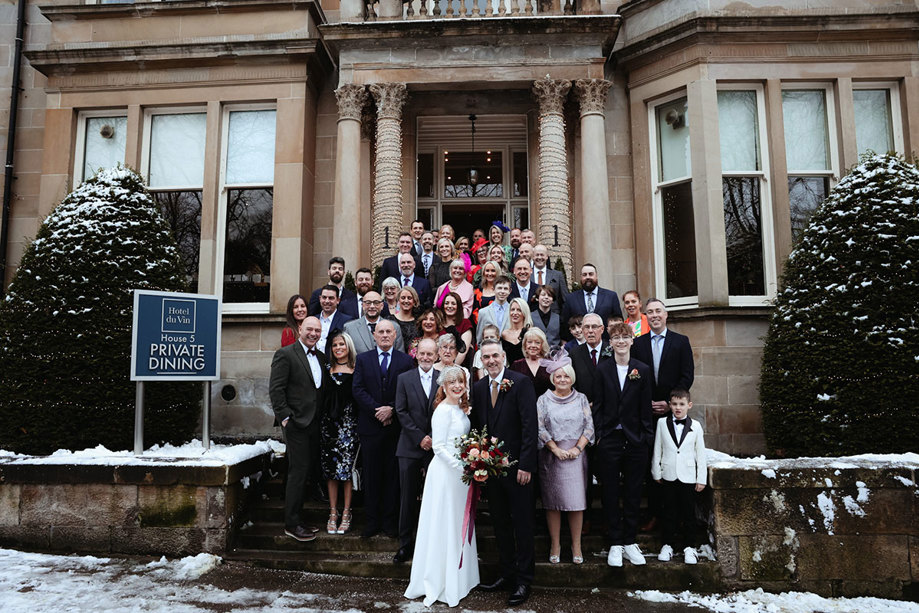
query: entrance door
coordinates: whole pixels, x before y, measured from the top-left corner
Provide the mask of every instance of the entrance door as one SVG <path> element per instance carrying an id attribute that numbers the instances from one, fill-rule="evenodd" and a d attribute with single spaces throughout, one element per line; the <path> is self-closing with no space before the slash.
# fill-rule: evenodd
<path id="1" fill-rule="evenodd" d="M 497 220 L 506 224 L 506 208 L 504 204 L 465 204 L 461 205 L 447 205 L 442 207 L 442 223 L 452 225 L 457 237 L 465 236 L 471 239 L 473 232 L 480 227 L 487 235 L 489 227 Z"/>

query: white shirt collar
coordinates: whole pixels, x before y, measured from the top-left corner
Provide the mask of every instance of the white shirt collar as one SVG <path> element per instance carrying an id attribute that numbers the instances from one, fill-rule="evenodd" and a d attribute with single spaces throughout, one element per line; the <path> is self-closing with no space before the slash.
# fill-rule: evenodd
<path id="1" fill-rule="evenodd" d="M 407 276 L 403 274 L 401 276 L 403 281 L 407 278 L 410 286 L 413 282 L 414 276 L 415 276 L 414 271 L 411 275 Z"/>
<path id="2" fill-rule="evenodd" d="M 434 370 L 433 365 L 431 369 L 426 372 L 424 370 L 421 366 L 418 366 L 418 370 L 420 377 L 424 378 L 425 377 L 431 377 L 433 376 Z"/>
<path id="3" fill-rule="evenodd" d="M 667 331 L 668 331 L 666 327 L 658 334 L 657 334 L 652 331 L 651 332 L 652 337 L 656 336 L 660 336 L 664 338 L 666 338 Z"/>
<path id="4" fill-rule="evenodd" d="M 602 348 L 603 340 L 602 342 L 602 338 L 599 343 L 595 346 L 591 346 L 586 340 L 584 342 L 587 346 L 589 351 L 591 351 L 595 350 L 600 351 Z"/>
<path id="5" fill-rule="evenodd" d="M 379 347 L 377 347 L 378 358 L 379 360 L 380 356 L 385 352 Z M 390 357 L 394 354 L 393 348 L 391 348 L 385 351 L 388 353 Z"/>
<path id="6" fill-rule="evenodd" d="M 327 317 L 324 316 L 324 312 L 320 311 L 320 320 L 323 321 L 331 321 L 334 317 L 337 312 L 337 308 L 335 311 L 333 311 L 331 315 Z"/>
<path id="7" fill-rule="evenodd" d="M 489 374 L 489 382 L 490 386 L 493 381 L 496 381 L 500 383 L 503 379 L 504 378 L 505 368 L 502 368 L 497 378 L 491 378 Z"/>

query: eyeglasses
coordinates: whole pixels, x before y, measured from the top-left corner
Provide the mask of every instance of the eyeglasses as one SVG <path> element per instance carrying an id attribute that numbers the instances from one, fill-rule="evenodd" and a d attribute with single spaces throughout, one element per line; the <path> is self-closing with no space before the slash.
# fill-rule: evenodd
<path id="1" fill-rule="evenodd" d="M 580 326 L 585 329 L 601 329 L 604 327 L 601 325 L 592 324 L 589 324 L 585 325 Z"/>
<path id="2" fill-rule="evenodd" d="M 378 306 L 383 304 L 383 300 L 366 300 L 366 299 L 361 302 L 366 305 L 373 305 Z"/>

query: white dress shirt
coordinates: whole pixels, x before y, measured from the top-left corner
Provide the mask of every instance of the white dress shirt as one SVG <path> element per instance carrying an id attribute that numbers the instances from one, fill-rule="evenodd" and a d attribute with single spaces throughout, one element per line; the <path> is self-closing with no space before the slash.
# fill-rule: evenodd
<path id="1" fill-rule="evenodd" d="M 590 292 L 585 291 L 584 295 L 586 312 L 589 313 L 596 312 L 598 293 L 598 288 L 594 288 L 594 290 Z M 592 309 L 589 302 L 593 302 L 593 307 Z"/>
<path id="2" fill-rule="evenodd" d="M 331 330 L 331 324 L 334 317 L 337 312 L 337 308 L 328 318 L 325 317 L 324 312 L 320 311 L 319 318 L 321 326 L 321 335 L 319 340 L 317 343 L 317 349 L 324 352 L 328 335 Z"/>
<path id="3" fill-rule="evenodd" d="M 426 371 L 421 367 L 419 365 L 418 369 L 421 382 L 423 388 L 426 396 L 430 398 L 430 394 L 433 383 L 433 379 L 434 371 L 433 366 L 430 370 Z"/>
<path id="4" fill-rule="evenodd" d="M 322 381 L 322 375 L 321 366 L 318 357 L 310 353 L 310 350 L 301 340 L 297 339 L 306 355 L 308 364 L 309 364 L 314 383 L 317 390 L 320 386 Z"/>

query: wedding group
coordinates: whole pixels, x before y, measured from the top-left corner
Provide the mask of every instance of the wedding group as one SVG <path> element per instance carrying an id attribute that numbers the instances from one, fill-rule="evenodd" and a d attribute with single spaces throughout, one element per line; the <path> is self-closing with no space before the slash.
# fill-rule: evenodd
<path id="1" fill-rule="evenodd" d="M 610 567 L 646 564 L 637 537 L 640 531 L 662 530 L 659 560 L 668 561 L 681 550 L 684 563 L 696 564 L 700 536 L 695 517 L 695 497 L 706 485 L 705 445 L 701 423 L 689 417 L 694 366 L 689 338 L 667 328 L 667 309 L 660 299 L 643 302 L 635 289 L 623 294 L 598 286 L 598 270 L 589 262 L 580 267 L 579 289 L 570 292 L 563 271 L 551 268 L 547 250 L 529 229 L 508 229 L 499 222 L 459 238 L 448 224 L 433 232 L 417 220 L 399 238 L 398 251 L 383 261 L 375 280 L 372 270 L 359 267 L 354 276 L 354 292 L 345 287 L 346 262 L 338 256 L 329 260 L 328 281 L 309 296 L 291 296 L 281 344 L 272 361 L 269 388 L 272 407 L 287 446 L 288 472 L 285 495 L 285 535 L 303 542 L 314 540 L 321 528 L 304 524 L 301 513 L 309 479 L 324 479 L 329 501 L 328 535 L 352 531 L 353 476 L 359 465 L 365 520 L 359 530 L 365 539 L 382 533 L 399 541 L 393 563 L 411 562 L 411 578 L 405 596 L 454 606 L 473 589 L 506 594 L 508 606 L 522 605 L 529 598 L 535 571 L 534 531 L 538 497 L 545 514 L 550 543 L 548 563 L 584 563 L 585 512 L 598 495 L 602 504 Z M 487 478 L 466 479 L 458 441 L 472 429 L 488 434 L 508 460 L 506 470 Z M 473 513 L 481 488 L 494 526 L 499 572 L 490 582 L 481 582 Z M 570 530 L 571 553 L 561 551 L 562 515 Z M 641 507 L 643 487 L 648 501 L 644 518 Z"/>

